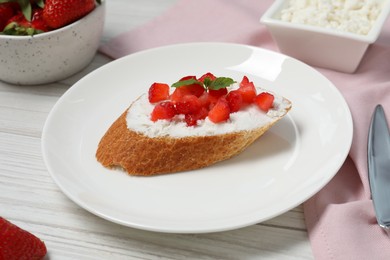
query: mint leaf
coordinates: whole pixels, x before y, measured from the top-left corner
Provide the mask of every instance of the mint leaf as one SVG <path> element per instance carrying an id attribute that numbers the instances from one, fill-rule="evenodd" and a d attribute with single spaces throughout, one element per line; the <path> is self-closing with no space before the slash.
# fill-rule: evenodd
<path id="1" fill-rule="evenodd" d="M 206 77 L 203 81 L 204 84 L 207 89 L 212 83 L 213 82 L 210 77 Z"/>
<path id="2" fill-rule="evenodd" d="M 208 88 L 213 90 L 217 90 L 228 87 L 229 86 L 236 82 L 232 79 L 227 77 L 219 77 L 217 78 L 209 83 L 207 86 Z"/>
<path id="3" fill-rule="evenodd" d="M 180 87 L 194 84 L 198 84 L 203 86 L 202 82 L 199 81 L 195 79 L 192 78 L 187 80 L 182 80 L 175 83 L 170 86 L 176 88 Z"/>

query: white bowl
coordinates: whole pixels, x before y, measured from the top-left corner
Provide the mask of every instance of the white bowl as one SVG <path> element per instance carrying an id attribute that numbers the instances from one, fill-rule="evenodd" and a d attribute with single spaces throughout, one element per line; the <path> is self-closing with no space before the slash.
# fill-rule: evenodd
<path id="1" fill-rule="evenodd" d="M 260 20 L 262 24 L 266 25 L 281 52 L 298 59 L 310 65 L 350 73 L 354 73 L 369 45 L 377 40 L 384 23 L 390 11 L 390 1 L 383 0 L 383 4 L 382 11 L 367 35 L 362 35 L 353 33 L 334 30 L 321 27 L 282 21 L 279 17 L 282 10 L 288 6 L 288 0 L 276 0 L 271 6 L 263 15 Z"/>
<path id="2" fill-rule="evenodd" d="M 104 24 L 105 6 L 104 2 L 97 6 L 91 13 L 79 20 L 62 28 L 48 32 L 31 36 L 18 36 L 0 35 L 0 80 L 14 84 L 23 85 L 29 85 L 44 84 L 61 80 L 70 76 L 81 70 L 91 62 L 98 48 Z"/>

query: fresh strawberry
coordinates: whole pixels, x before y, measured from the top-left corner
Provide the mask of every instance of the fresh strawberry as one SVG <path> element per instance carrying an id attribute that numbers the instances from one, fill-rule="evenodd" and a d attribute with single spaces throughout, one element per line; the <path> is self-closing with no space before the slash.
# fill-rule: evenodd
<path id="1" fill-rule="evenodd" d="M 197 125 L 197 121 L 200 120 L 205 119 L 208 115 L 209 111 L 205 107 L 201 107 L 197 112 L 188 114 L 185 115 L 185 119 L 187 126 L 195 126 Z"/>
<path id="2" fill-rule="evenodd" d="M 1 217 L 0 218 L 0 259 L 3 260 L 32 259 L 42 259 L 46 255 L 47 251 L 45 244 L 38 238 L 32 234 L 22 229 Z"/>
<path id="3" fill-rule="evenodd" d="M 46 23 L 43 18 L 43 9 L 38 8 L 33 10 L 31 21 L 31 26 L 35 29 L 42 32 L 46 32 L 49 31 L 50 28 L 49 27 Z"/>
<path id="4" fill-rule="evenodd" d="M 15 3 L 8 2 L 6 3 L 0 3 L 0 32 L 2 32 L 4 28 L 7 24 L 9 20 L 13 17 L 16 12 L 17 4 L 15 6 Z"/>
<path id="5" fill-rule="evenodd" d="M 205 92 L 204 87 L 198 84 L 190 84 L 192 85 L 187 85 L 179 87 L 175 89 L 171 96 L 171 100 L 173 101 L 177 101 L 181 100 L 184 96 L 189 95 L 196 95 L 194 96 L 199 97 Z"/>
<path id="6" fill-rule="evenodd" d="M 254 101 L 260 109 L 266 112 L 272 107 L 274 99 L 274 96 L 271 94 L 267 92 L 262 92 L 255 97 Z"/>
<path id="7" fill-rule="evenodd" d="M 176 110 L 178 114 L 186 114 L 195 113 L 200 110 L 201 106 L 201 103 L 198 98 L 194 95 L 186 95 L 176 102 Z"/>
<path id="8" fill-rule="evenodd" d="M 243 102 L 241 93 L 237 90 L 231 90 L 226 97 L 226 99 L 229 105 L 230 111 L 231 113 L 239 111 L 242 105 L 242 101 Z"/>
<path id="9" fill-rule="evenodd" d="M 95 7 L 95 0 L 64 0 L 60 1 L 56 0 L 46 0 L 43 11 L 43 17 L 45 21 L 51 28 L 56 29 L 62 27 L 75 21 L 79 19 L 87 14 L 92 11 Z"/>
<path id="10" fill-rule="evenodd" d="M 211 122 L 212 121 L 214 123 L 218 123 L 223 122 L 229 119 L 230 117 L 230 110 L 229 105 L 225 98 L 220 98 L 213 108 L 209 111 L 208 116 Z"/>
<path id="11" fill-rule="evenodd" d="M 151 120 L 154 122 L 161 119 L 172 119 L 176 114 L 176 110 L 174 104 L 170 101 L 164 101 L 162 102 L 157 104 L 154 108 L 151 114 Z"/>
<path id="12" fill-rule="evenodd" d="M 199 98 L 202 107 L 205 107 L 210 110 L 217 102 L 219 98 L 218 96 L 210 95 L 210 93 L 208 92 L 206 92 L 200 97 Z"/>
<path id="13" fill-rule="evenodd" d="M 190 85 L 182 87 L 182 88 L 186 89 L 186 90 L 188 93 L 189 94 L 195 95 L 197 97 L 201 96 L 205 91 L 204 87 L 201 85 L 197 84 L 193 84 L 191 85 Z"/>
<path id="14" fill-rule="evenodd" d="M 48 31 L 49 29 L 42 17 L 43 10 L 39 8 L 34 8 L 32 14 L 31 21 L 28 21 L 22 12 L 19 12 L 8 21 L 4 29 L 3 33 L 10 35 L 32 35 Z"/>
<path id="15" fill-rule="evenodd" d="M 201 82 L 199 82 L 196 78 L 196 76 L 187 76 L 182 78 L 177 82 L 172 85 L 175 89 L 171 96 L 171 100 L 175 102 L 181 99 L 183 96 L 188 95 L 195 95 L 196 97 L 200 97 L 205 91 L 205 90 Z"/>
<path id="16" fill-rule="evenodd" d="M 149 89 L 148 96 L 149 102 L 151 103 L 155 103 L 160 101 L 167 100 L 169 97 L 169 85 L 164 83 L 159 83 L 155 82 L 157 83 L 153 83 Z"/>
<path id="17" fill-rule="evenodd" d="M 182 81 L 184 81 L 192 79 L 196 80 L 196 76 L 192 75 L 187 75 L 189 76 L 185 76 L 180 79 L 179 82 Z"/>
<path id="18" fill-rule="evenodd" d="M 198 99 L 202 107 L 209 108 L 210 102 L 209 96 L 208 92 L 204 92 Z"/>
<path id="19" fill-rule="evenodd" d="M 208 93 L 209 91 L 209 95 L 210 95 L 218 99 L 219 98 L 226 95 L 228 92 L 227 88 L 222 88 L 217 90 L 209 89 Z"/>
<path id="20" fill-rule="evenodd" d="M 248 78 L 245 75 L 242 80 L 238 89 L 242 96 L 243 102 L 248 103 L 252 103 L 254 98 L 256 97 L 256 89 L 252 81 L 251 83 Z"/>
<path id="21" fill-rule="evenodd" d="M 209 78 L 211 80 L 216 80 L 214 79 L 218 78 L 211 73 L 209 72 L 201 76 L 198 80 L 204 83 L 206 78 Z"/>

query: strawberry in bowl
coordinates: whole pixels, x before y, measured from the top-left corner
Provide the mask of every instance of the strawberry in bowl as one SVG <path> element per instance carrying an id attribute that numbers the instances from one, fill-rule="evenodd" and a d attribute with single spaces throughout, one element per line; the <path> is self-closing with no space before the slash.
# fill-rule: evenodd
<path id="1" fill-rule="evenodd" d="M 80 71 L 90 63 L 98 48 L 104 24 L 105 8 L 105 1 L 87 0 L 64 0 L 60 1 L 52 0 L 0 0 L 0 51 L 2 55 L 0 62 L 0 80 L 13 84 L 24 85 L 33 85 L 50 83 L 64 79 Z"/>
<path id="2" fill-rule="evenodd" d="M 96 4 L 101 4 L 101 1 L 91 0 L 65 0 L 61 1 L 53 0 L 4 0 L 0 2 L 0 33 L 8 35 L 32 35 L 42 33 L 63 27 L 85 16 L 93 10 L 96 6 Z"/>

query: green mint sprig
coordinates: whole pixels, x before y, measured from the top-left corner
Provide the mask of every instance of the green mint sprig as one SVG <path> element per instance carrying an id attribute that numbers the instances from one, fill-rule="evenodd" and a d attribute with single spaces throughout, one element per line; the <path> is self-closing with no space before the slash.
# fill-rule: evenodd
<path id="1" fill-rule="evenodd" d="M 194 84 L 198 84 L 203 86 L 203 83 L 202 82 L 192 78 L 191 79 L 183 80 L 181 80 L 171 85 L 171 87 L 177 88 L 180 87 Z"/>
<path id="2" fill-rule="evenodd" d="M 208 77 L 206 78 L 205 78 L 203 82 L 193 78 L 185 80 L 178 81 L 171 85 L 171 87 L 177 88 L 179 87 L 186 86 L 194 84 L 198 84 L 202 86 L 206 89 L 217 90 L 228 87 L 229 86 L 236 82 L 232 78 L 224 77 L 217 77 L 216 79 L 212 80 L 212 79 Z"/>

